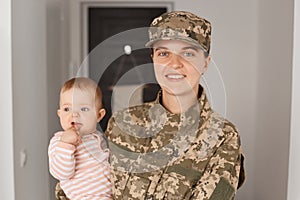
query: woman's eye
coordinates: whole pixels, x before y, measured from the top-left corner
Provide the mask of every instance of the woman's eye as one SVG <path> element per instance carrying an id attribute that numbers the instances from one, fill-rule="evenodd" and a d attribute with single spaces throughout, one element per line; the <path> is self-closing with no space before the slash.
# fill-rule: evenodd
<path id="1" fill-rule="evenodd" d="M 80 109 L 82 110 L 81 111 L 85 112 L 89 111 L 89 108 L 85 107 L 84 107 Z"/>
<path id="2" fill-rule="evenodd" d="M 184 56 L 187 57 L 192 57 L 194 54 L 191 52 L 184 52 Z"/>
<path id="3" fill-rule="evenodd" d="M 70 108 L 69 107 L 65 107 L 63 110 L 66 112 L 69 112 L 70 110 Z"/>
<path id="4" fill-rule="evenodd" d="M 158 56 L 164 57 L 168 56 L 168 52 L 164 51 L 160 51 L 162 52 L 158 52 Z"/>

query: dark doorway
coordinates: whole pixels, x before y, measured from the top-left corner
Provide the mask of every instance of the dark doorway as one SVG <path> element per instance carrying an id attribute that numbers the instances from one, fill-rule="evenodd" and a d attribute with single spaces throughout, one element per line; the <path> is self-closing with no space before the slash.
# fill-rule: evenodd
<path id="1" fill-rule="evenodd" d="M 148 39 L 147 28 L 155 17 L 167 11 L 167 7 L 156 7 L 152 8 L 148 7 L 136 7 L 132 8 L 126 7 L 90 7 L 88 10 L 88 30 L 89 76 L 98 83 L 103 92 L 103 102 L 107 113 L 105 117 L 100 123 L 102 130 L 105 131 L 107 126 L 108 121 L 112 114 L 112 95 L 114 87 L 123 75 L 130 70 L 134 70 L 130 77 L 121 83 L 131 85 L 150 82 L 156 83 L 150 55 L 150 49 L 146 48 L 142 48 Z M 154 99 L 159 89 L 156 84 L 146 84 L 143 99 L 143 101 L 150 101 Z M 146 64 L 150 66 L 143 73 L 135 74 L 135 67 Z M 129 53 L 124 53 L 124 45 L 135 50 Z M 139 31 L 125 32 L 134 29 Z M 108 60 L 107 56 L 114 56 Z M 138 46 L 140 48 L 134 48 Z"/>

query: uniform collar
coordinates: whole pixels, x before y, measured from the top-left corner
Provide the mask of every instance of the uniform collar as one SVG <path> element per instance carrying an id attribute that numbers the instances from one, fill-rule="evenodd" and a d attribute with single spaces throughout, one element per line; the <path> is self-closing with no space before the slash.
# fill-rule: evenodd
<path id="1" fill-rule="evenodd" d="M 201 111 L 200 112 L 200 117 L 203 118 L 203 117 L 206 118 L 208 117 L 208 113 L 211 111 L 211 107 L 208 101 L 204 88 L 200 85 L 199 84 L 198 95 L 198 99 L 197 103 L 199 107 L 200 108 L 196 108 L 196 110 Z M 155 104 L 157 104 L 161 105 L 162 108 L 166 110 L 164 111 L 170 115 L 180 115 L 191 112 L 192 108 L 193 109 L 195 110 L 195 104 L 193 106 L 183 113 L 179 114 L 175 114 L 171 113 L 166 109 L 164 107 L 162 104 L 162 90 L 160 90 L 157 95 L 156 99 L 152 102 Z"/>

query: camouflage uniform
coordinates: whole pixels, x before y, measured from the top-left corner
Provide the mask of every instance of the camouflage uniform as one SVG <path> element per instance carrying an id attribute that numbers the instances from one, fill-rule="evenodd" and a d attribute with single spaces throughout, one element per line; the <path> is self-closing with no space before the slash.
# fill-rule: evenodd
<path id="1" fill-rule="evenodd" d="M 69 200 L 69 198 L 67 198 L 67 197 L 62 189 L 61 189 L 59 181 L 56 185 L 55 190 L 55 194 L 56 200 Z"/>
<path id="2" fill-rule="evenodd" d="M 106 133 L 109 139 L 109 145 L 112 153 L 111 157 L 111 161 L 113 192 L 115 199 L 156 199 L 190 199 L 213 200 L 230 200 L 234 198 L 238 185 L 241 168 L 242 158 L 239 135 L 234 125 L 213 111 L 208 102 L 204 91 L 196 104 L 187 111 L 180 114 L 173 114 L 167 111 L 160 103 L 161 92 L 155 101 L 141 105 L 132 107 L 116 113 L 110 119 Z"/>

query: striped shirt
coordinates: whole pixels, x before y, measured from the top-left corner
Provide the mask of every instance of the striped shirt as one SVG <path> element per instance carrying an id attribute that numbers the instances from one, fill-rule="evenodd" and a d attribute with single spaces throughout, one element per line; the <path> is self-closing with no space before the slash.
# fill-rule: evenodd
<path id="1" fill-rule="evenodd" d="M 82 136 L 82 142 L 77 147 L 71 144 L 66 143 L 59 141 L 63 132 L 57 132 L 51 140 L 48 149 L 50 173 L 57 179 L 60 181 L 61 187 L 64 191 L 67 197 L 73 200 L 112 200 L 112 194 L 110 178 L 110 169 L 108 161 L 109 154 L 109 150 L 101 148 L 101 141 L 103 142 L 104 138 L 101 139 L 102 135 L 99 136 L 97 133 L 88 134 Z"/>

